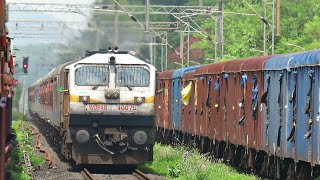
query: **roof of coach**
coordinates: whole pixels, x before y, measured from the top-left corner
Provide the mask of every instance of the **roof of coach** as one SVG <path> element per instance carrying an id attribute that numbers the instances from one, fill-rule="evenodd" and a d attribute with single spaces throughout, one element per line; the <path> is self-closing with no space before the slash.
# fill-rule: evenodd
<path id="1" fill-rule="evenodd" d="M 267 60 L 268 59 L 272 56 L 263 56 L 261 57 L 252 57 L 245 59 L 245 62 L 243 63 L 241 67 L 241 71 L 255 71 L 260 70 L 260 71 L 265 69 L 265 64 Z"/>
<path id="2" fill-rule="evenodd" d="M 196 71 L 198 67 L 201 67 L 198 65 L 194 66 L 191 66 L 180 69 L 175 70 L 172 75 L 172 78 L 175 78 L 180 77 L 181 78 L 185 73 L 194 72 Z"/>
<path id="3" fill-rule="evenodd" d="M 208 65 L 207 70 L 207 74 L 221 74 L 223 72 L 227 62 L 225 61 L 221 61 L 223 62 L 219 62 Z"/>
<path id="4" fill-rule="evenodd" d="M 304 52 L 287 54 L 280 55 L 274 56 L 270 58 L 266 61 L 265 70 L 280 70 L 285 69 L 296 68 L 302 66 L 319 66 L 320 64 L 320 49 L 315 49 L 317 50 L 313 50 Z"/>
<path id="5" fill-rule="evenodd" d="M 183 81 L 185 81 L 194 80 L 195 78 L 195 72 L 187 72 L 189 73 L 185 73 L 183 76 Z"/>
<path id="6" fill-rule="evenodd" d="M 313 50 L 300 53 L 294 55 L 293 59 L 289 62 L 290 66 L 291 67 L 293 68 L 301 66 L 319 66 L 320 64 L 320 49 L 315 49 L 317 50 Z"/>
<path id="7" fill-rule="evenodd" d="M 74 60 L 60 65 L 57 67 L 53 69 L 47 74 L 43 76 L 43 77 L 39 79 L 34 83 L 31 86 L 31 87 L 34 86 L 38 85 L 40 83 L 53 75 L 60 74 L 61 70 L 65 68 L 64 67 L 70 64 L 71 63 L 78 61 L 79 60 Z"/>
<path id="8" fill-rule="evenodd" d="M 294 57 L 297 53 L 290 53 L 292 54 L 288 54 L 276 55 L 268 59 L 267 60 L 265 63 L 265 70 L 278 70 L 289 69 L 290 67 L 290 62 Z"/>
<path id="9" fill-rule="evenodd" d="M 234 60 L 225 61 L 226 63 L 224 68 L 224 72 L 232 73 L 233 72 L 240 72 L 243 62 L 244 64 L 245 59 L 238 59 Z"/>
<path id="10" fill-rule="evenodd" d="M 208 69 L 210 64 L 205 64 L 207 65 L 203 65 L 198 68 L 195 72 L 195 75 L 200 75 L 207 74 L 208 73 Z"/>
<path id="11" fill-rule="evenodd" d="M 172 70 L 169 70 L 161 72 L 158 73 L 158 77 L 156 78 L 161 79 L 171 79 L 172 77 L 172 75 L 175 70 L 176 69 Z"/>
<path id="12" fill-rule="evenodd" d="M 70 68 L 70 67 L 75 65 L 77 63 L 87 64 L 98 63 L 108 63 L 110 58 L 110 57 L 114 56 L 115 58 L 115 64 L 119 64 L 136 65 L 146 65 L 152 70 L 156 71 L 156 68 L 150 64 L 147 63 L 130 54 L 106 53 L 108 54 L 102 53 L 104 54 L 98 54 L 98 53 L 84 58 L 67 66 L 66 69 Z"/>

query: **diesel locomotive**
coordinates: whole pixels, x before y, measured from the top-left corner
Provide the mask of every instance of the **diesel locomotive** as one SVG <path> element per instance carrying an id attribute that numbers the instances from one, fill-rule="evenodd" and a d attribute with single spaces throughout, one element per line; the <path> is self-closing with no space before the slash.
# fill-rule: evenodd
<path id="1" fill-rule="evenodd" d="M 143 163 L 152 160 L 153 156 L 154 135 L 155 131 L 154 126 L 154 103 L 156 71 L 155 67 L 137 58 L 131 53 L 109 48 L 105 50 L 94 51 L 86 53 L 86 57 L 62 64 L 40 79 L 28 88 L 28 103 L 30 115 L 34 117 L 39 121 L 48 123 L 58 132 L 60 137 L 61 153 L 68 159 L 72 159 L 78 164 L 130 164 L 134 165 Z"/>

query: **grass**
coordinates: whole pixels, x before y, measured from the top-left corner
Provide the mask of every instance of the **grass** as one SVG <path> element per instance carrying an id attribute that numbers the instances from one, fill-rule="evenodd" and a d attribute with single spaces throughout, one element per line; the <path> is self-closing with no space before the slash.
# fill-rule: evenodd
<path id="1" fill-rule="evenodd" d="M 145 164 L 138 167 L 142 171 L 154 173 L 162 176 L 168 179 L 179 180 L 210 180 L 214 179 L 229 180 L 253 180 L 258 179 L 253 175 L 239 174 L 236 170 L 220 162 L 216 162 L 211 160 L 208 156 L 202 155 L 196 150 L 180 146 L 175 147 L 159 144 L 155 144 L 154 149 L 154 161 Z"/>
<path id="2" fill-rule="evenodd" d="M 12 128 L 16 135 L 16 140 L 14 144 L 14 147 L 11 153 L 11 160 L 9 164 L 8 162 L 8 169 L 10 170 L 11 174 L 11 179 L 27 180 L 31 179 L 31 177 L 27 172 L 26 165 L 25 167 L 24 162 L 23 151 L 27 151 L 30 159 L 31 165 L 34 167 L 45 162 L 44 158 L 36 156 L 36 150 L 34 147 L 34 139 L 32 135 L 31 136 L 31 131 L 27 129 L 29 123 L 19 120 L 15 121 L 13 121 Z"/>

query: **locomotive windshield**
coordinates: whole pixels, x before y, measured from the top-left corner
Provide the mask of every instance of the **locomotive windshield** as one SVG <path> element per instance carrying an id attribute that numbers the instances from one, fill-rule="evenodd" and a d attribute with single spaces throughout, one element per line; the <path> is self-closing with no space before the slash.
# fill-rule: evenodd
<path id="1" fill-rule="evenodd" d="M 142 67 L 123 66 L 119 66 L 116 70 L 116 85 L 119 86 L 126 87 L 124 86 L 133 87 L 144 87 L 149 86 L 150 74 L 148 70 Z"/>
<path id="2" fill-rule="evenodd" d="M 104 65 L 81 65 L 81 67 L 77 68 L 75 72 L 75 83 L 78 85 L 83 86 L 102 85 L 108 85 L 109 79 L 109 67 Z"/>

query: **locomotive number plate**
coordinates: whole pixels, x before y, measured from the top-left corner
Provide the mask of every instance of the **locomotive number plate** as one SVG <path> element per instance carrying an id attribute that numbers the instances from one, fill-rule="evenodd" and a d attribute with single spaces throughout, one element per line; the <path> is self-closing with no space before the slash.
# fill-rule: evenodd
<path id="1" fill-rule="evenodd" d="M 137 111 L 138 109 L 139 108 L 135 105 L 117 105 L 117 110 L 122 111 Z"/>
<path id="2" fill-rule="evenodd" d="M 104 110 L 104 111 L 108 109 L 107 106 L 108 105 L 102 104 L 89 104 L 88 106 L 87 104 L 87 109 L 93 111 L 99 111 Z"/>

